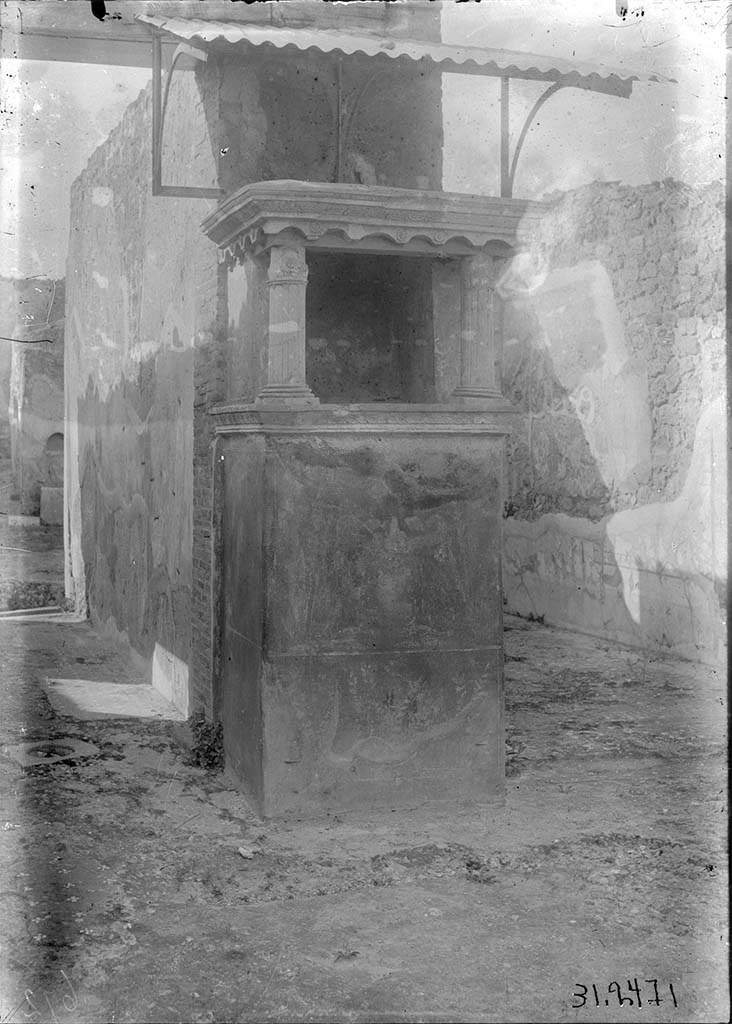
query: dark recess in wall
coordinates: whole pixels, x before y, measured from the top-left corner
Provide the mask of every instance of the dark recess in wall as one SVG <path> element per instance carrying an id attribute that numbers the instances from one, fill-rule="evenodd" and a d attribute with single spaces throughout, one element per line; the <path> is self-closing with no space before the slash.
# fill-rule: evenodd
<path id="1" fill-rule="evenodd" d="M 429 260 L 411 257 L 319 253 L 310 251 L 308 255 L 307 324 L 307 382 L 314 392 L 324 403 L 413 402 L 434 402 L 434 350 L 431 289 L 431 266 Z"/>

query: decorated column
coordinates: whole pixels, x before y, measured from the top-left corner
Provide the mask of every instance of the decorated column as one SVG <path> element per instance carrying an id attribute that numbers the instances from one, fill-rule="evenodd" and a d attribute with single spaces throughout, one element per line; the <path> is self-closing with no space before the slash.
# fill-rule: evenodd
<path id="1" fill-rule="evenodd" d="M 267 382 L 255 401 L 258 406 L 312 406 L 320 403 L 306 383 L 305 299 L 308 273 L 304 246 L 273 246 L 270 251 L 270 261 L 268 275 L 269 297 L 269 313 L 267 367 Z"/>
<path id="2" fill-rule="evenodd" d="M 497 299 L 495 288 L 497 260 L 489 254 L 481 253 L 462 261 L 461 278 L 461 366 L 460 383 L 454 392 L 455 399 L 472 401 L 490 400 L 502 397 L 496 381 L 496 339 Z"/>

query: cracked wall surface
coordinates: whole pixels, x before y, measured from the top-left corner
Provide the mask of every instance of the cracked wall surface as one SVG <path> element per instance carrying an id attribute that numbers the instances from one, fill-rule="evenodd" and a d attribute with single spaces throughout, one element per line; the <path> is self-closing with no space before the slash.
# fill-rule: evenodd
<path id="1" fill-rule="evenodd" d="M 557 198 L 532 238 L 529 250 L 512 262 L 499 286 L 505 299 L 502 371 L 504 392 L 518 408 L 507 461 L 504 580 L 508 610 L 698 660 L 720 659 L 725 639 L 723 596 L 726 582 L 724 352 L 724 227 L 721 185 L 698 190 L 668 181 L 638 187 L 596 183 Z"/>

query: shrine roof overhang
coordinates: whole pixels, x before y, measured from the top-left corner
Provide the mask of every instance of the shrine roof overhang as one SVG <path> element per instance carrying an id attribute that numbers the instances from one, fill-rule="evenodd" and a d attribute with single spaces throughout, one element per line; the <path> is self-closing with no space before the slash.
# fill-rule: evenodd
<path id="1" fill-rule="evenodd" d="M 229 257 L 236 258 L 246 252 L 260 252 L 272 245 L 294 245 L 338 251 L 354 250 L 375 253 L 399 253 L 439 257 L 469 256 L 479 250 L 506 255 L 518 245 L 531 224 L 546 210 L 547 204 L 532 201 L 441 192 L 339 183 L 275 180 L 247 184 L 223 200 L 202 225 L 203 232 Z"/>
<path id="2" fill-rule="evenodd" d="M 443 72 L 542 81 L 626 97 L 631 94 L 634 82 L 673 82 L 656 73 L 509 50 L 457 45 L 380 35 L 357 34 L 334 30 L 252 24 L 188 18 L 170 18 L 139 14 L 137 21 L 182 43 L 222 52 L 263 47 L 277 51 L 306 54 L 316 52 L 343 57 L 361 56 L 373 60 L 427 64 Z"/>
<path id="3" fill-rule="evenodd" d="M 318 54 L 332 57 L 336 71 L 337 111 L 335 134 L 337 142 L 336 180 L 342 180 L 343 139 L 350 123 L 341 89 L 343 60 L 368 61 L 372 69 L 372 82 L 383 69 L 411 66 L 421 70 L 494 77 L 500 81 L 500 196 L 512 198 L 518 159 L 529 130 L 542 106 L 561 89 L 571 87 L 628 99 L 635 83 L 674 83 L 660 74 L 510 50 L 463 46 L 377 34 L 359 34 L 320 28 L 291 27 L 187 18 L 173 18 L 141 14 L 135 20 L 150 31 L 152 40 L 153 98 L 153 195 L 222 198 L 222 188 L 163 184 L 162 141 L 168 93 L 172 74 L 179 59 L 183 67 L 190 63 L 234 56 L 246 57 L 261 48 L 263 55 L 300 56 Z M 511 152 L 509 124 L 509 87 L 512 79 L 535 81 L 545 86 L 525 119 Z M 162 91 L 162 40 L 177 43 Z"/>

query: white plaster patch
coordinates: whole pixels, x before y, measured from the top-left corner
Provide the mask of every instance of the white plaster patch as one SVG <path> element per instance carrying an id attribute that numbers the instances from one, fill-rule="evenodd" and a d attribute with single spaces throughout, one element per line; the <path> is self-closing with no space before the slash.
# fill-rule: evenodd
<path id="1" fill-rule="evenodd" d="M 619 568 L 632 567 L 637 563 L 653 570 L 660 566 L 673 573 L 701 574 L 723 578 L 726 574 L 726 532 L 724 525 L 726 478 L 723 462 L 715 456 L 725 449 L 725 415 L 723 398 L 719 398 L 704 409 L 698 421 L 690 469 L 681 494 L 674 501 L 648 504 L 640 508 L 621 511 L 610 518 L 607 525 L 607 534 L 614 548 Z"/>
<path id="2" fill-rule="evenodd" d="M 533 289 L 532 304 L 539 320 L 547 335 L 551 351 L 556 363 L 555 368 L 560 378 L 577 373 L 580 368 L 587 370 L 607 370 L 614 375 L 620 372 L 628 356 L 624 330 L 610 278 L 602 263 L 594 259 L 547 273 L 538 288 Z M 590 334 L 588 320 L 593 324 Z"/>
<path id="3" fill-rule="evenodd" d="M 108 206 L 113 201 L 113 192 L 111 188 L 107 187 L 97 186 L 92 189 L 91 200 L 93 205 L 104 207 Z"/>
<path id="4" fill-rule="evenodd" d="M 100 274 L 93 270 L 92 275 L 94 280 L 98 287 L 103 289 L 107 289 L 109 284 L 108 278 Z"/>
<path id="5" fill-rule="evenodd" d="M 639 569 L 690 578 L 701 576 L 724 579 L 726 575 L 726 535 L 724 517 L 726 482 L 724 468 L 715 455 L 725 448 L 725 410 L 723 398 L 719 398 L 704 409 L 698 423 L 690 469 L 681 494 L 673 502 L 655 503 L 617 513 L 608 520 L 607 532 L 622 579 L 625 604 L 637 622 L 641 612 L 637 600 Z"/>
<path id="6" fill-rule="evenodd" d="M 608 273 L 599 261 L 583 261 L 574 266 L 552 271 L 532 294 L 531 303 L 542 329 L 542 338 L 550 352 L 554 374 L 568 392 L 593 457 L 605 483 L 611 488 L 631 489 L 646 481 L 650 471 L 651 417 L 646 369 L 629 358 L 623 326 Z"/>
<path id="7" fill-rule="evenodd" d="M 496 283 L 496 290 L 501 297 L 509 300 L 519 296 L 529 295 L 542 286 L 547 278 L 548 266 L 545 256 L 535 250 L 519 253 L 510 260 L 506 269 Z"/>
<path id="8" fill-rule="evenodd" d="M 35 526 L 40 525 L 40 518 L 36 516 L 25 515 L 21 514 L 8 514 L 7 519 L 8 526 Z"/>
<path id="9" fill-rule="evenodd" d="M 241 322 L 246 318 L 246 307 L 249 289 L 248 278 L 248 268 L 238 264 L 229 273 L 227 285 L 228 293 L 229 327 L 230 331 L 236 330 Z"/>
<path id="10" fill-rule="evenodd" d="M 190 705 L 188 679 L 188 665 L 161 645 L 156 643 L 153 656 L 152 675 L 152 686 L 167 701 L 174 706 L 184 720 L 190 714 Z"/>
<path id="11" fill-rule="evenodd" d="M 76 612 L 85 615 L 87 611 L 85 566 L 81 542 L 82 533 L 81 522 L 81 504 L 79 470 L 80 448 L 76 400 L 82 389 L 83 376 L 77 363 L 80 353 L 83 349 L 83 334 L 79 315 L 76 307 L 71 307 L 70 314 L 67 318 L 67 356 L 64 369 L 65 437 L 64 469 L 65 519 L 65 588 L 67 597 L 73 598 Z"/>
<path id="12" fill-rule="evenodd" d="M 641 594 L 639 569 L 634 562 L 634 554 L 631 544 L 616 541 L 614 551 L 616 563 L 622 579 L 623 600 L 630 616 L 637 624 L 641 625 L 641 617 L 640 598 Z"/>
<path id="13" fill-rule="evenodd" d="M 269 325 L 270 333 L 292 333 L 298 331 L 299 326 L 297 321 L 287 321 L 279 323 Z"/>
<path id="14" fill-rule="evenodd" d="M 142 362 L 155 357 L 161 347 L 158 342 L 148 340 L 131 343 L 126 354 L 124 370 L 125 374 L 136 372 L 137 365 Z"/>

